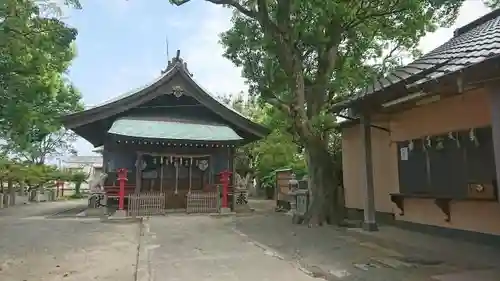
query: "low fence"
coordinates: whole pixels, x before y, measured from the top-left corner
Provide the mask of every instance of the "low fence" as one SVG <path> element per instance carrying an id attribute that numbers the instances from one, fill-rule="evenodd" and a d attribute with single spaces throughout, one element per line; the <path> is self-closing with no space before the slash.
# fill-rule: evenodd
<path id="1" fill-rule="evenodd" d="M 159 192 L 144 192 L 136 194 L 128 194 L 128 215 L 134 217 L 140 216 L 163 215 L 165 214 L 166 199 L 166 194 Z"/>
<path id="2" fill-rule="evenodd" d="M 55 201 L 56 199 L 54 191 L 50 190 L 46 190 L 42 193 L 35 190 L 28 192 L 22 192 L 0 193 L 0 208 L 7 208 L 11 206 L 28 204 L 31 202 L 42 202 Z"/>
<path id="3" fill-rule="evenodd" d="M 219 212 L 220 206 L 219 194 L 220 193 L 216 192 L 191 191 L 191 193 L 187 194 L 187 204 L 186 213 L 214 213 Z"/>

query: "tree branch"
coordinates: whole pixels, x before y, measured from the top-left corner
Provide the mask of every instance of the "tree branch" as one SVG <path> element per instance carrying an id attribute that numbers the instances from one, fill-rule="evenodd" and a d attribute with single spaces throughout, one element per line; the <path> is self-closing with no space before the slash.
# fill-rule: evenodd
<path id="1" fill-rule="evenodd" d="M 238 2 L 234 0 L 206 0 L 206 1 L 219 5 L 227 5 L 231 6 L 235 8 L 240 12 L 248 17 L 256 19 L 256 15 L 255 11 L 246 8 Z M 187 3 L 191 1 L 192 0 L 171 0 L 171 3 L 176 4 L 174 5 L 180 6 Z"/>
<path id="2" fill-rule="evenodd" d="M 409 8 L 402 8 L 396 9 L 399 3 L 401 2 L 398 0 L 394 0 L 388 8 L 383 10 L 384 11 L 369 13 L 371 14 L 367 14 L 366 11 L 371 10 L 367 8 L 369 7 L 364 7 L 364 2 L 362 2 L 359 9 L 357 11 L 361 13 L 356 13 L 356 17 L 350 22 L 345 25 L 344 26 L 345 29 L 351 29 L 364 22 L 372 18 L 384 17 L 390 15 L 399 13 L 404 11 L 408 9 Z M 382 0 L 385 1 L 387 0 Z"/>

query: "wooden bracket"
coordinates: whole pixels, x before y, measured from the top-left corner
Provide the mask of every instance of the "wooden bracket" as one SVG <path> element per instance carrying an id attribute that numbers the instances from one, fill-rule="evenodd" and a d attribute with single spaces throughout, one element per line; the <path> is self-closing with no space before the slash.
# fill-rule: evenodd
<path id="1" fill-rule="evenodd" d="M 404 200 L 403 196 L 398 195 L 394 194 L 392 194 L 391 197 L 391 201 L 396 204 L 396 205 L 400 210 L 399 216 L 404 216 Z"/>
<path id="2" fill-rule="evenodd" d="M 446 222 L 450 222 L 451 220 L 450 203 L 451 199 L 436 198 L 434 201 L 434 202 L 440 209 L 445 215 L 445 220 Z"/>

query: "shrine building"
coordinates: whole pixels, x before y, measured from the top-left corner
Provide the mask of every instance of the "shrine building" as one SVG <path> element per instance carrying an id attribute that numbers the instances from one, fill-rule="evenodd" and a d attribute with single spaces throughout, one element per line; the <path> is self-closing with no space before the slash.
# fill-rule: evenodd
<path id="1" fill-rule="evenodd" d="M 345 202 L 351 216 L 362 218 L 366 230 L 377 230 L 377 224 L 386 222 L 409 228 L 484 241 L 498 240 L 500 233 L 500 211 L 498 179 L 500 172 L 500 10 L 496 10 L 456 30 L 450 40 L 411 63 L 395 70 L 344 102 L 335 105 L 336 116 L 346 118 L 342 125 L 343 178 L 345 193 Z"/>
<path id="2" fill-rule="evenodd" d="M 165 209 L 185 209 L 188 195 L 193 193 L 216 192 L 221 172 L 234 170 L 233 159 L 236 148 L 264 137 L 269 133 L 268 129 L 250 120 L 212 96 L 193 80 L 193 75 L 188 71 L 186 62 L 181 59 L 179 50 L 177 56 L 173 58 L 157 80 L 144 87 L 117 97 L 97 106 L 65 116 L 63 122 L 65 126 L 100 149 L 103 156 L 103 168 L 108 175 L 105 181 L 104 188 L 108 197 L 112 198 L 118 196 L 117 168 L 127 168 L 127 182 L 124 195 L 155 191 L 166 195 Z"/>

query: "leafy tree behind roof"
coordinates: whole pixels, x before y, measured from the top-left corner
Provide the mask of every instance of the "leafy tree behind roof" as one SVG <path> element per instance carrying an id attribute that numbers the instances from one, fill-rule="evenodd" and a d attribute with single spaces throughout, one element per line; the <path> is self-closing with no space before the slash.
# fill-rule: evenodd
<path id="1" fill-rule="evenodd" d="M 331 105 L 365 85 L 373 78 L 401 63 L 401 55 L 414 55 L 418 42 L 424 35 L 440 26 L 448 26 L 453 23 L 463 2 L 459 0 L 370 0 L 333 1 L 325 0 L 206 0 L 212 3 L 232 8 L 235 12 L 231 29 L 222 35 L 222 43 L 226 49 L 225 56 L 243 68 L 243 75 L 248 81 L 252 93 L 284 114 L 294 137 L 305 149 L 308 166 L 312 201 L 304 222 L 320 226 L 324 221 L 341 222 L 343 217 L 342 197 L 339 191 L 338 158 L 333 156 L 330 148 L 335 141 L 336 120 L 329 112 Z M 191 0 L 170 0 L 174 4 L 181 5 Z"/>

